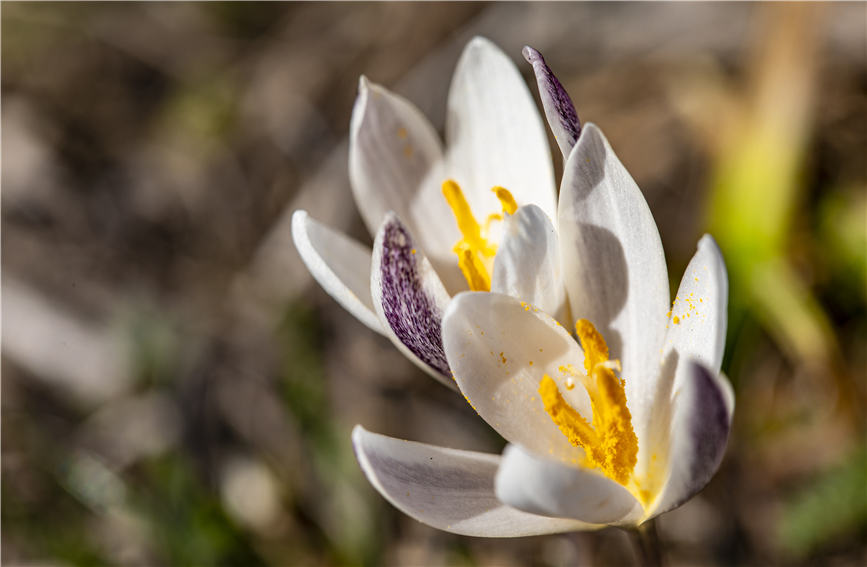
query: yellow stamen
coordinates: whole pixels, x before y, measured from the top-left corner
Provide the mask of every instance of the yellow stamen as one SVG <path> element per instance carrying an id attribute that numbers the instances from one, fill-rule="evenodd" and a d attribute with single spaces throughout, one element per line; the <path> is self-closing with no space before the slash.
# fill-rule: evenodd
<path id="1" fill-rule="evenodd" d="M 580 319 L 575 323 L 576 332 L 580 341 L 585 354 L 584 366 L 588 373 L 592 373 L 594 368 L 598 365 L 608 360 L 609 354 L 607 345 L 600 333 L 599 334 L 591 322 L 585 319 Z"/>
<path id="2" fill-rule="evenodd" d="M 511 215 L 515 213 L 518 207 L 517 203 L 511 193 L 506 189 L 500 186 L 496 186 L 491 190 L 495 193 L 501 204 L 503 212 Z"/>
<path id="3" fill-rule="evenodd" d="M 489 242 L 486 236 L 490 223 L 494 220 L 501 220 L 500 215 L 496 214 L 489 216 L 485 223 L 484 230 L 478 223 L 459 185 L 452 180 L 447 180 L 442 185 L 443 194 L 455 217 L 462 238 L 455 244 L 453 251 L 458 255 L 458 264 L 471 290 L 476 291 L 490 291 L 493 260 L 497 250 L 496 244 Z"/>
<path id="4" fill-rule="evenodd" d="M 538 390 L 546 411 L 560 430 L 570 441 L 574 446 L 591 447 L 599 444 L 599 439 L 596 433 L 583 416 L 566 402 L 559 390 L 554 380 L 545 373 Z"/>
<path id="5" fill-rule="evenodd" d="M 443 194 L 455 217 L 460 231 L 465 241 L 473 248 L 483 249 L 487 243 L 482 239 L 481 232 L 481 228 L 476 220 L 468 203 L 459 185 L 452 180 L 447 180 L 442 185 Z"/>
<path id="6" fill-rule="evenodd" d="M 469 248 L 464 248 L 458 255 L 458 261 L 459 267 L 466 279 L 471 290 L 476 291 L 490 291 L 490 278 L 484 265 L 475 253 Z"/>
<path id="7" fill-rule="evenodd" d="M 583 416 L 571 407 L 562 396 L 554 380 L 545 374 L 540 384 L 539 391 L 546 411 L 560 430 L 574 446 L 581 446 L 586 452 L 589 465 L 600 468 L 606 475 L 622 485 L 626 485 L 630 481 L 637 460 L 638 442 L 631 423 L 631 415 L 626 403 L 624 381 L 613 374 L 617 365 L 609 361 L 608 347 L 601 335 L 589 321 L 583 319 L 576 322 L 576 330 L 585 352 L 585 367 L 591 380 L 585 381 L 593 413 L 592 428 Z"/>

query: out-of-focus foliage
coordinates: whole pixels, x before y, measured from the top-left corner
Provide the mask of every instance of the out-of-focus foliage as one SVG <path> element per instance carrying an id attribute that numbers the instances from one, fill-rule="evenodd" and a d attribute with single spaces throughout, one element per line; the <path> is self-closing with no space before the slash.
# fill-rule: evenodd
<path id="1" fill-rule="evenodd" d="M 867 449 L 863 446 L 839 466 L 825 473 L 802 489 L 786 503 L 781 513 L 781 521 L 779 525 L 779 537 L 784 548 L 796 557 L 802 558 L 819 548 L 844 541 L 846 537 L 863 537 L 867 530 L 867 489 L 864 482 L 867 477 Z"/>
<path id="2" fill-rule="evenodd" d="M 488 36 L 519 61 L 524 43 L 540 49 L 575 100 L 581 118 L 599 124 L 644 192 L 659 226 L 675 282 L 705 230 L 719 239 L 730 270 L 732 311 L 725 368 L 738 390 L 734 432 L 721 471 L 699 497 L 659 521 L 671 565 L 862 564 L 867 561 L 864 446 L 867 351 L 867 71 L 863 5 L 647 4 L 277 3 L 77 4 L 4 3 L 2 13 L 2 315 L 2 562 L 72 565 L 529 565 L 626 564 L 634 558 L 619 530 L 509 541 L 460 538 L 419 525 L 390 506 L 362 479 L 348 435 L 355 422 L 385 434 L 459 448 L 498 451 L 503 444 L 463 401 L 416 370 L 386 341 L 355 321 L 313 284 L 291 245 L 288 216 L 296 207 L 370 244 L 349 196 L 345 143 L 358 77 L 363 73 L 409 97 L 441 128 L 449 76 L 462 46 L 474 33 Z"/>

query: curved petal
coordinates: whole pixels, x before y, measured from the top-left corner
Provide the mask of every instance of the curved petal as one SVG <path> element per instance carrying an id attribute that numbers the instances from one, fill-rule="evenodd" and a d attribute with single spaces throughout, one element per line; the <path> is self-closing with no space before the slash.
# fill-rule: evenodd
<path id="1" fill-rule="evenodd" d="M 353 444 L 358 461 L 369 481 L 394 506 L 415 519 L 430 526 L 456 534 L 485 537 L 514 537 L 545 534 L 596 528 L 574 520 L 541 517 L 516 510 L 500 503 L 494 493 L 494 479 L 500 459 L 495 455 L 450 449 L 396 439 L 368 432 L 360 426 L 355 426 L 352 435 Z"/>
<path id="2" fill-rule="evenodd" d="M 583 354 L 577 343 L 554 319 L 528 304 L 502 294 L 483 292 L 464 292 L 453 298 L 443 319 L 443 341 L 447 358 L 459 388 L 482 418 L 510 442 L 532 447 L 539 452 L 568 463 L 580 462 L 584 457 L 583 450 L 572 445 L 546 412 L 538 390 L 541 379 L 547 374 L 558 383 L 561 393 L 570 405 L 588 420 L 592 419 L 589 398 L 582 387 L 566 388 L 566 366 L 583 369 Z"/>
<path id="3" fill-rule="evenodd" d="M 648 422 L 644 446 L 652 449 L 640 452 L 637 472 L 658 486 L 664 479 L 664 469 L 658 470 L 665 463 L 659 460 L 666 452 L 674 400 L 671 392 L 680 388 L 682 381 L 690 378 L 690 374 L 684 370 L 688 365 L 678 363 L 687 359 L 699 360 L 713 375 L 719 372 L 723 354 L 726 333 L 728 284 L 725 266 L 718 247 L 709 235 L 705 235 L 699 242 L 697 251 L 689 263 L 682 279 L 669 317 L 660 370 L 659 386 L 653 406 L 654 410 Z M 730 387 L 726 388 L 727 380 L 722 380 L 728 406 L 733 406 L 733 396 Z"/>
<path id="4" fill-rule="evenodd" d="M 562 153 L 564 162 L 568 159 L 572 149 L 580 136 L 581 126 L 577 113 L 570 97 L 544 59 L 538 51 L 526 45 L 522 51 L 524 58 L 532 66 L 536 79 L 539 93 L 548 123 Z"/>
<path id="5" fill-rule="evenodd" d="M 519 205 L 537 203 L 550 218 L 554 218 L 556 203 L 554 174 L 545 130 L 532 96 L 513 62 L 503 52 L 487 39 L 476 37 L 468 43 L 457 65 L 450 88 L 446 124 L 449 172 L 463 189 L 470 205 L 483 219 L 488 213 L 500 211 L 500 205 L 490 190 L 493 186 L 503 186 L 511 192 Z"/>
<path id="6" fill-rule="evenodd" d="M 433 377 L 451 387 L 455 387 L 443 349 L 441 334 L 442 314 L 451 299 L 422 251 L 418 248 L 411 235 L 394 213 L 388 213 L 376 236 L 372 258 L 370 286 L 374 305 L 377 314 L 390 339 L 402 352 Z"/>
<path id="7" fill-rule="evenodd" d="M 627 397 L 640 447 L 650 409 L 656 393 L 660 351 L 663 341 L 669 294 L 666 264 L 659 234 L 650 211 L 638 187 L 616 156 L 601 132 L 593 123 L 587 123 L 565 166 L 559 206 L 559 220 L 563 273 L 572 317 L 589 319 L 607 340 L 613 357 L 621 359 Z"/>
<path id="8" fill-rule="evenodd" d="M 391 210 L 404 220 L 428 252 L 448 260 L 457 273 L 457 265 L 451 253 L 451 247 L 459 238 L 450 210 L 442 195 L 440 185 L 445 178 L 441 143 L 435 130 L 417 108 L 405 99 L 362 77 L 350 124 L 349 173 L 353 194 L 362 217 L 371 234 L 375 235 L 386 214 Z"/>
<path id="9" fill-rule="evenodd" d="M 719 373 L 725 344 L 727 320 L 728 282 L 725 265 L 718 246 L 710 235 L 704 235 L 698 243 L 698 250 L 689 263 L 680 284 L 670 315 L 664 349 L 676 349 L 681 357 L 691 357 L 701 362 L 714 373 Z"/>
<path id="10" fill-rule="evenodd" d="M 523 511 L 546 516 L 572 518 L 593 524 L 619 524 L 634 523 L 643 516 L 643 507 L 624 487 L 599 473 L 580 466 L 570 466 L 538 456 L 519 446 L 509 445 L 505 450 L 496 479 L 496 495 L 504 503 Z"/>
<path id="11" fill-rule="evenodd" d="M 495 258 L 491 288 L 491 291 L 510 295 L 536 306 L 546 313 L 557 316 L 564 306 L 565 292 L 561 275 L 559 243 L 556 231 L 545 213 L 537 205 L 528 205 L 518 209 L 515 214 L 507 217 L 503 223 L 504 233 Z"/>
<path id="12" fill-rule="evenodd" d="M 370 290 L 371 251 L 366 247 L 338 232 L 312 219 L 306 211 L 298 210 L 293 213 L 292 222 L 292 233 L 294 242 L 303 261 L 315 279 L 331 297 L 368 327 L 381 334 L 386 334 L 374 311 Z"/>
<path id="13" fill-rule="evenodd" d="M 669 473 L 659 497 L 653 506 L 651 516 L 658 515 L 678 506 L 692 497 L 705 486 L 716 472 L 724 454 L 731 425 L 731 412 L 733 408 L 725 378 L 717 375 L 696 360 L 684 360 L 679 363 L 678 374 L 682 374 L 681 384 L 673 392 L 673 407 L 667 459 Z"/>

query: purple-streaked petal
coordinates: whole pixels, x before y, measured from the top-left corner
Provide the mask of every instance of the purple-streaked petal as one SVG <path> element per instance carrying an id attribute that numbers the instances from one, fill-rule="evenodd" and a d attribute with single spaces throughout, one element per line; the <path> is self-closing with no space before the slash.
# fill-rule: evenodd
<path id="1" fill-rule="evenodd" d="M 435 528 L 462 535 L 485 537 L 518 537 L 599 528 L 576 520 L 543 517 L 516 510 L 501 503 L 494 494 L 494 479 L 500 459 L 495 455 L 444 448 L 392 438 L 366 431 L 360 425 L 353 429 L 352 439 L 357 459 L 369 481 L 388 501 L 403 512 L 419 521 Z"/>
<path id="2" fill-rule="evenodd" d="M 374 311 L 370 290 L 370 273 L 371 253 L 370 249 L 311 218 L 306 211 L 298 210 L 292 216 L 292 235 L 297 249 L 303 261 L 317 282 L 343 307 L 367 326 L 378 333 L 386 334 Z"/>
<path id="3" fill-rule="evenodd" d="M 553 517 L 571 518 L 594 524 L 625 524 L 634 523 L 643 516 L 643 508 L 628 490 L 599 472 L 576 465 L 571 466 L 539 456 L 518 445 L 508 445 L 504 452 L 495 483 L 497 497 L 504 503 L 526 512 Z"/>
<path id="4" fill-rule="evenodd" d="M 441 334 L 441 322 L 443 313 L 450 300 L 449 295 L 412 235 L 394 213 L 388 213 L 376 236 L 372 257 L 371 274 L 371 290 L 374 306 L 381 322 L 395 345 L 414 362 L 431 375 L 451 387 L 455 387 L 444 352 Z"/>
<path id="5" fill-rule="evenodd" d="M 443 170 L 443 153 L 438 135 L 429 122 L 413 104 L 383 87 L 375 84 L 362 77 L 350 125 L 349 175 L 356 204 L 371 235 L 375 235 L 387 213 L 392 210 L 403 220 L 429 254 L 438 270 L 448 267 L 460 277 L 451 248 L 460 237 L 450 210 L 441 192 L 441 184 L 447 176 Z"/>
<path id="6" fill-rule="evenodd" d="M 515 214 L 507 217 L 503 222 L 504 234 L 495 258 L 491 288 L 492 292 L 504 293 L 533 305 L 555 317 L 559 315 L 564 306 L 565 292 L 561 275 L 559 242 L 556 232 L 547 215 L 536 205 L 528 205 L 518 209 Z"/>
<path id="7" fill-rule="evenodd" d="M 524 46 L 522 53 L 527 62 L 531 64 L 536 78 L 539 93 L 548 123 L 563 155 L 563 160 L 567 160 L 572 149 L 577 141 L 581 131 L 581 124 L 571 98 L 539 52 L 528 46 Z"/>
<path id="8" fill-rule="evenodd" d="M 512 60 L 487 39 L 476 37 L 468 43 L 457 65 L 449 91 L 446 127 L 448 173 L 462 188 L 475 214 L 480 218 L 500 210 L 500 205 L 490 189 L 501 185 L 510 191 L 519 205 L 536 204 L 552 219 L 556 212 L 556 189 L 550 152 L 544 127 L 534 100 L 521 75 Z"/>
<path id="9" fill-rule="evenodd" d="M 649 208 L 636 184 L 614 153 L 601 131 L 592 123 L 587 123 L 565 166 L 560 196 L 559 219 L 561 252 L 563 260 L 563 276 L 573 317 L 590 320 L 606 339 L 613 359 L 621 359 L 627 398 L 640 451 L 646 446 L 644 438 L 653 402 L 657 397 L 660 355 L 665 331 L 666 316 L 669 306 L 669 284 L 661 240 Z"/>
<path id="10" fill-rule="evenodd" d="M 667 458 L 669 472 L 660 496 L 653 505 L 652 516 L 658 515 L 678 506 L 691 498 L 705 486 L 716 472 L 724 454 L 731 425 L 731 408 L 723 377 L 717 375 L 699 362 L 687 359 L 678 361 L 678 374 L 683 373 L 683 379 L 672 395 L 673 407 Z"/>
<path id="11" fill-rule="evenodd" d="M 579 372 L 583 371 L 583 354 L 576 340 L 550 316 L 526 303 L 502 294 L 485 292 L 465 292 L 454 296 L 443 320 L 443 340 L 450 367 L 461 391 L 481 417 L 509 442 L 531 447 L 538 452 L 566 463 L 574 463 L 586 458 L 583 449 L 573 446 L 545 410 L 539 391 L 540 382 L 546 374 L 555 381 L 567 402 L 589 421 L 593 418 L 589 398 L 579 379 L 575 377 L 571 389 L 567 386 L 568 366 Z"/>

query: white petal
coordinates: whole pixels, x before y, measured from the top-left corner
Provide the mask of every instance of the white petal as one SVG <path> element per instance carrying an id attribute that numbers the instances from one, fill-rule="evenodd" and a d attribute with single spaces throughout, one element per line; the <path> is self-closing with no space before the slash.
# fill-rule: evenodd
<path id="1" fill-rule="evenodd" d="M 525 58 L 532 66 L 536 79 L 539 93 L 548 123 L 562 153 L 565 163 L 580 134 L 581 126 L 574 106 L 568 94 L 553 72 L 548 66 L 540 53 L 529 46 L 525 46 L 522 52 Z"/>
<path id="2" fill-rule="evenodd" d="M 537 455 L 517 445 L 508 445 L 505 450 L 496 479 L 496 495 L 503 502 L 520 510 L 545 516 L 574 518 L 589 523 L 602 524 L 633 523 L 643 515 L 642 505 L 624 487 L 598 472 L 578 466 L 569 466 Z"/>
<path id="3" fill-rule="evenodd" d="M 304 210 L 296 210 L 292 217 L 292 235 L 297 249 L 306 266 L 323 289 L 343 307 L 368 327 L 382 334 L 386 334 L 374 311 L 370 290 L 370 276 L 371 254 L 370 249 L 334 230 L 314 220 Z"/>
<path id="4" fill-rule="evenodd" d="M 509 215 L 503 222 L 504 235 L 496 254 L 491 287 L 491 291 L 507 294 L 536 306 L 547 313 L 557 317 L 564 305 L 565 291 L 561 276 L 559 242 L 556 232 L 547 215 L 537 205 L 527 205 L 518 209 L 514 215 Z"/>
<path id="5" fill-rule="evenodd" d="M 710 236 L 705 235 L 699 242 L 697 251 L 687 267 L 679 287 L 668 321 L 668 328 L 664 345 L 654 409 L 646 425 L 646 432 L 640 445 L 639 460 L 636 471 L 660 484 L 665 471 L 653 470 L 664 463 L 659 460 L 668 444 L 669 428 L 675 400 L 671 394 L 682 387 L 681 381 L 692 379 L 688 366 L 681 363 L 689 358 L 699 361 L 715 375 L 719 372 L 723 354 L 726 332 L 728 284 L 725 266 L 718 248 Z M 733 407 L 733 393 L 723 385 L 728 407 Z M 728 384 L 724 378 L 722 384 Z"/>
<path id="6" fill-rule="evenodd" d="M 728 282 L 725 265 L 718 247 L 710 235 L 705 235 L 699 242 L 697 251 L 690 262 L 682 279 L 672 308 L 664 347 L 666 351 L 674 348 L 680 356 L 693 358 L 701 362 L 714 373 L 719 373 L 725 344 L 727 316 Z"/>
<path id="7" fill-rule="evenodd" d="M 433 256 L 438 269 L 437 260 L 448 261 L 448 266 L 459 276 L 456 261 L 450 249 L 460 237 L 450 210 L 441 192 L 441 184 L 444 180 L 442 148 L 436 131 L 416 107 L 403 98 L 362 77 L 350 125 L 349 174 L 356 203 L 371 234 L 375 235 L 387 212 L 394 211 L 416 236 L 422 246 Z"/>
<path id="8" fill-rule="evenodd" d="M 572 317 L 589 319 L 605 337 L 613 358 L 621 359 L 627 397 L 640 447 L 643 443 L 642 435 L 657 388 L 657 377 L 669 298 L 667 271 L 660 237 L 651 213 L 638 187 L 616 156 L 604 136 L 593 123 L 584 126 L 580 137 L 567 162 L 560 194 L 559 220 L 563 273 Z"/>
<path id="9" fill-rule="evenodd" d="M 449 172 L 463 189 L 474 212 L 483 218 L 490 213 L 499 211 L 500 205 L 490 190 L 493 186 L 502 186 L 509 190 L 520 205 L 534 203 L 540 206 L 550 218 L 554 218 L 556 202 L 554 174 L 546 134 L 534 100 L 512 60 L 488 40 L 477 37 L 469 42 L 458 63 L 450 88 L 446 126 Z"/>
<path id="10" fill-rule="evenodd" d="M 462 535 L 489 537 L 515 537 L 553 533 L 596 528 L 574 520 L 541 517 L 516 510 L 500 503 L 494 493 L 494 479 L 500 459 L 495 455 L 450 449 L 396 439 L 368 432 L 359 426 L 355 426 L 352 437 L 357 459 L 370 482 L 385 498 L 400 510 L 421 522 L 439 529 Z"/>
<path id="11" fill-rule="evenodd" d="M 395 214 L 388 212 L 376 236 L 372 258 L 370 287 L 377 315 L 392 341 L 410 359 L 435 378 L 451 387 L 455 387 L 443 349 L 441 334 L 442 314 L 451 299 L 424 254 L 414 241 L 410 232 L 401 223 Z"/>
<path id="12" fill-rule="evenodd" d="M 731 420 L 733 416 L 735 404 L 735 396 L 733 387 L 729 379 L 726 374 L 720 372 L 716 377 L 717 383 L 722 391 L 729 419 Z"/>
<path id="13" fill-rule="evenodd" d="M 584 459 L 584 450 L 571 445 L 545 410 L 538 391 L 540 380 L 547 374 L 558 383 L 561 392 L 573 408 L 579 411 L 588 421 L 592 419 L 589 398 L 580 383 L 570 390 L 565 387 L 566 375 L 560 368 L 570 364 L 583 371 L 583 353 L 575 340 L 551 317 L 527 304 L 505 295 L 485 292 L 464 292 L 454 297 L 443 319 L 443 341 L 447 358 L 453 374 L 462 392 L 482 418 L 509 441 L 529 447 L 538 452 L 569 463 Z"/>
<path id="14" fill-rule="evenodd" d="M 697 361 L 687 359 L 678 361 L 678 386 L 673 393 L 673 409 L 669 432 L 670 438 L 667 450 L 668 475 L 659 498 L 654 504 L 651 515 L 657 515 L 676 507 L 689 499 L 703 488 L 716 472 L 724 454 L 731 425 L 732 400 L 730 396 L 730 388 L 725 377 L 719 376 Z"/>

